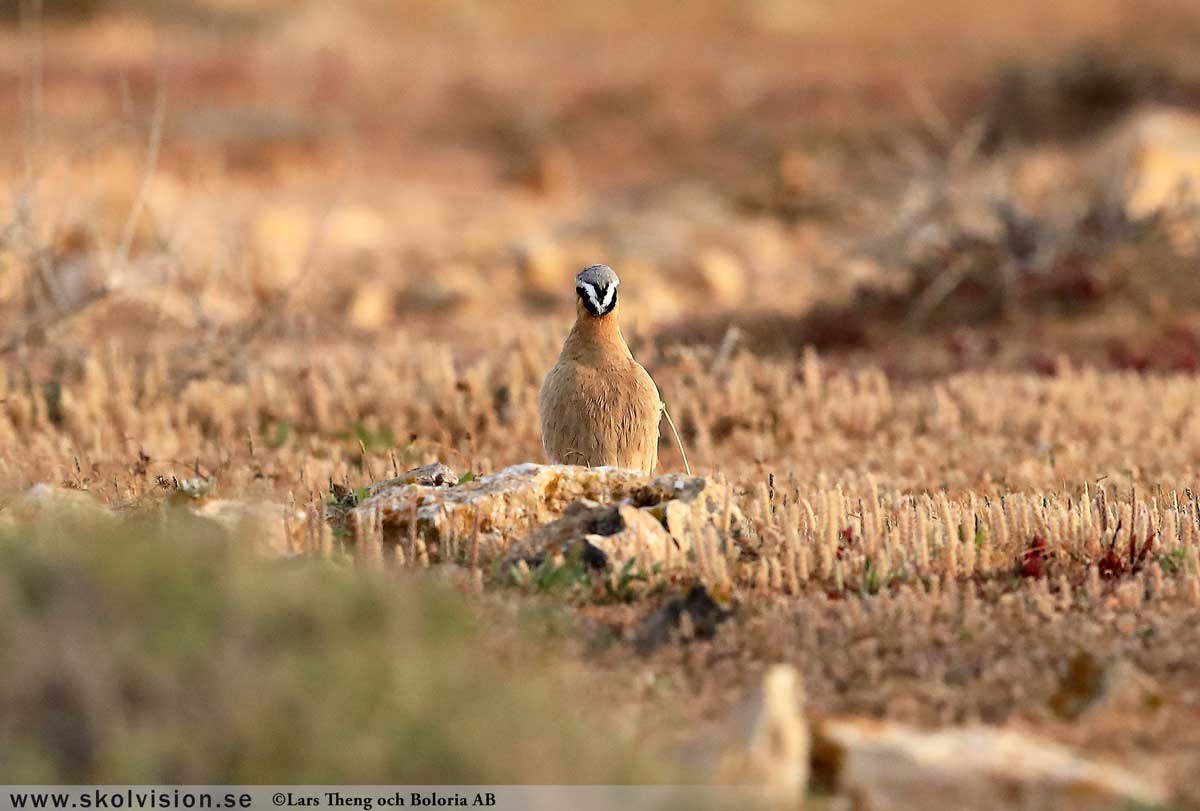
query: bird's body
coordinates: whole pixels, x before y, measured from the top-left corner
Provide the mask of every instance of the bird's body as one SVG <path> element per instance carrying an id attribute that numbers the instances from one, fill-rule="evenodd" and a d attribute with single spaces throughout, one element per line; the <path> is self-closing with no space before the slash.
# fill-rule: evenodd
<path id="1" fill-rule="evenodd" d="M 592 266 L 577 276 L 577 319 L 556 364 L 545 377 L 539 400 L 543 444 L 548 460 L 561 464 L 621 467 L 651 473 L 656 468 L 660 418 L 662 406 L 657 388 L 647 371 L 634 359 L 619 329 L 615 274 L 605 266 Z"/>

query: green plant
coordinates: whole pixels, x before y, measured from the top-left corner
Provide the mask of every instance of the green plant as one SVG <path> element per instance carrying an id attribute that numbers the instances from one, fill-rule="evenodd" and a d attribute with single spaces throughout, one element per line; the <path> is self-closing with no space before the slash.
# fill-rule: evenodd
<path id="1" fill-rule="evenodd" d="M 554 687 L 548 649 L 512 629 L 482 637 L 469 608 L 454 591 L 416 576 L 399 583 L 375 573 L 315 559 L 286 565 L 262 563 L 247 556 L 246 543 L 181 509 L 107 527 L 64 513 L 54 525 L 14 525 L 0 532 L 0 658 L 7 663 L 0 684 L 0 777 L 11 783 L 100 782 L 326 782 L 467 783 L 587 780 L 618 783 L 644 773 L 631 754 L 610 737 L 604 742 L 560 708 L 572 700 Z M 504 651 L 504 666 L 490 651 Z"/>

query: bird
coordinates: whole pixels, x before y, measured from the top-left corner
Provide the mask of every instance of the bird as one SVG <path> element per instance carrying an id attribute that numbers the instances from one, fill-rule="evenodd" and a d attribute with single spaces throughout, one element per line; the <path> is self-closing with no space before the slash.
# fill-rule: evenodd
<path id="1" fill-rule="evenodd" d="M 634 359 L 619 327 L 618 275 L 605 264 L 587 266 L 575 276 L 576 321 L 563 346 L 557 361 L 547 374 L 540 391 L 539 406 L 543 448 L 550 463 L 593 467 L 611 466 L 653 473 L 657 463 L 660 417 L 664 408 L 658 389 L 649 373 Z"/>

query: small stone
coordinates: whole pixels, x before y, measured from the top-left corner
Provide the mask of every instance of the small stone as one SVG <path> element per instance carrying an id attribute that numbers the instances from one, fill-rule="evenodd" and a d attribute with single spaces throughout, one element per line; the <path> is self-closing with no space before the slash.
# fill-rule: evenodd
<path id="1" fill-rule="evenodd" d="M 313 237 L 313 218 L 307 211 L 297 206 L 281 204 L 267 208 L 260 213 L 252 225 L 252 239 L 256 254 L 260 261 L 257 278 L 259 282 L 275 289 L 281 289 L 294 282 L 299 275 Z"/>
<path id="2" fill-rule="evenodd" d="M 741 261 L 730 252 L 719 249 L 708 249 L 701 253 L 697 260 L 697 269 L 700 280 L 714 304 L 723 307 L 734 307 L 741 303 L 745 297 L 746 284 L 744 267 Z"/>
<path id="3" fill-rule="evenodd" d="M 102 527 L 115 525 L 116 517 L 101 502 L 88 492 L 71 488 L 55 487 L 40 483 L 32 486 L 4 512 L 13 525 L 24 523 L 46 524 L 67 521 L 74 523 L 91 523 Z"/>
<path id="4" fill-rule="evenodd" d="M 713 772 L 713 782 L 722 785 L 754 785 L 758 797 L 766 801 L 762 807 L 776 809 L 796 809 L 808 807 L 805 802 L 811 759 L 811 731 L 804 713 L 806 698 L 801 676 L 793 665 L 780 663 L 768 668 L 758 689 L 735 707 L 713 728 L 709 729 L 693 751 L 702 767 Z"/>
<path id="5" fill-rule="evenodd" d="M 1141 114 L 1131 121 L 1128 128 L 1132 142 L 1129 158 L 1131 174 L 1127 210 L 1132 218 L 1145 217 L 1172 206 L 1200 201 L 1200 116 L 1188 111 L 1164 109 Z"/>
<path id="6" fill-rule="evenodd" d="M 799 674 L 792 665 L 778 664 L 768 669 L 763 680 L 759 705 L 748 749 L 747 770 L 749 776 L 767 788 L 772 798 L 782 807 L 802 806 L 807 789 L 810 765 L 811 733 L 803 713 L 804 693 Z"/>
<path id="7" fill-rule="evenodd" d="M 256 552 L 267 557 L 285 557 L 297 554 L 302 547 L 302 535 L 306 517 L 303 511 L 295 511 L 290 521 L 285 518 L 286 506 L 275 502 L 215 499 L 198 503 L 188 509 L 192 514 L 213 521 L 232 538 L 249 541 Z"/>
<path id="8" fill-rule="evenodd" d="M 448 487 L 456 485 L 458 481 L 458 477 L 454 470 L 442 463 L 434 463 L 409 470 L 397 477 L 371 485 L 367 490 L 370 496 L 391 488 L 414 484 L 426 487 Z"/>
<path id="9" fill-rule="evenodd" d="M 1074 809 L 1119 807 L 1123 804 L 1162 805 L 1168 797 L 1165 787 L 1155 779 L 1117 766 L 1091 760 L 1064 746 L 1017 731 L 978 726 L 924 730 L 900 724 L 862 719 L 826 719 L 814 728 L 814 773 L 837 790 L 856 797 L 868 807 L 913 811 L 972 808 L 986 811 L 1025 807 Z"/>
<path id="10" fill-rule="evenodd" d="M 351 326 L 364 331 L 374 331 L 387 326 L 392 321 L 394 314 L 393 292 L 389 286 L 380 282 L 360 283 L 355 289 L 348 307 L 347 318 Z"/>
<path id="11" fill-rule="evenodd" d="M 389 227 L 385 218 L 371 208 L 358 205 L 350 205 L 336 208 L 329 213 L 326 225 L 326 233 L 330 249 L 345 254 L 377 252 L 386 245 L 389 233 Z"/>
<path id="12" fill-rule="evenodd" d="M 562 251 L 553 243 L 546 240 L 531 240 L 518 246 L 514 250 L 522 284 L 525 291 L 536 298 L 552 300 L 561 297 L 567 289 L 567 282 L 570 278 L 570 271 Z"/>

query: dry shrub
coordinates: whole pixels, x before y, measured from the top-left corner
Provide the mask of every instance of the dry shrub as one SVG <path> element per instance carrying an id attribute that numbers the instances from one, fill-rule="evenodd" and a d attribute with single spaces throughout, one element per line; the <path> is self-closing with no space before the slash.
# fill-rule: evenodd
<path id="1" fill-rule="evenodd" d="M 563 722 L 565 705 L 574 717 L 591 710 L 577 697 L 580 674 L 558 665 L 544 635 L 535 642 L 507 623 L 479 622 L 448 583 L 385 576 L 327 562 L 262 563 L 246 556 L 246 539 L 227 537 L 207 521 L 169 510 L 113 526 L 60 515 L 54 523 L 6 525 L 0 532 L 0 651 L 8 664 L 0 684 L 0 772 L 9 783 L 288 783 L 305 781 L 407 784 L 589 781 L 609 783 L 646 779 L 652 773 L 619 738 L 596 736 L 595 727 Z M 496 602 L 483 614 L 505 613 Z"/>

